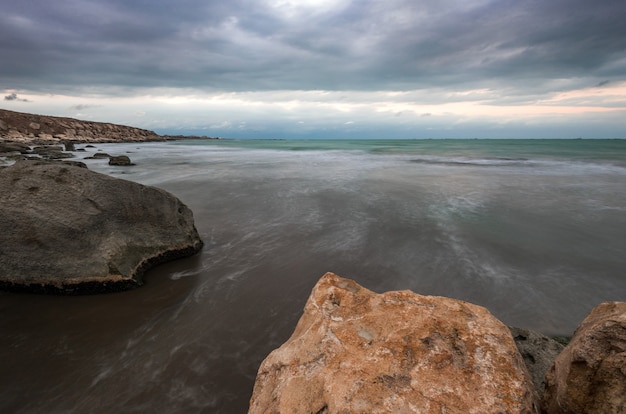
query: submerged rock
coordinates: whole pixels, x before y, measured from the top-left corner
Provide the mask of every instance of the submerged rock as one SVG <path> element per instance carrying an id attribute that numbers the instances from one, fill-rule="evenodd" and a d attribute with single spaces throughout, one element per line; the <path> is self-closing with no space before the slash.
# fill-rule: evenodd
<path id="1" fill-rule="evenodd" d="M 162 190 L 115 178 L 63 163 L 36 161 L 21 161 L 0 171 L 0 288 L 16 290 L 63 293 L 92 293 L 124 289 L 141 285 L 143 272 L 154 264 L 196 253 L 203 245 L 195 228 L 192 213 L 180 200 Z"/>
<path id="2" fill-rule="evenodd" d="M 376 294 L 348 280 L 327 272 L 315 286 L 306 304 L 304 312 L 291 338 L 267 357 L 260 366 L 251 400 L 249 413 L 473 413 L 537 413 L 537 399 L 532 382 L 508 328 L 495 318 L 484 308 L 458 300 L 439 297 L 422 296 L 408 291 L 391 292 Z"/>
<path id="3" fill-rule="evenodd" d="M 546 376 L 546 390 L 543 396 L 542 407 L 546 413 L 626 413 L 626 302 L 605 302 L 593 309 L 576 330 L 570 342 L 556 359 Z"/>
<path id="4" fill-rule="evenodd" d="M 89 157 L 84 158 L 86 159 L 102 159 L 109 158 L 112 156 L 107 153 L 102 152 L 98 152 Z"/>

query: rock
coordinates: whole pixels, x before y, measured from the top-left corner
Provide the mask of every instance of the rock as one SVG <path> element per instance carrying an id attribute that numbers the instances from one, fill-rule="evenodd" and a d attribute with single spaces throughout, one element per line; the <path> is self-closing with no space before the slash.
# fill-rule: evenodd
<path id="1" fill-rule="evenodd" d="M 86 164 L 80 161 L 61 161 L 64 163 L 68 165 L 74 166 L 76 167 L 83 168 L 87 169 L 88 168 Z"/>
<path id="2" fill-rule="evenodd" d="M 59 152 L 55 153 L 51 153 L 43 156 L 43 158 L 52 160 L 63 159 L 73 158 L 74 156 L 73 154 L 64 152 Z"/>
<path id="3" fill-rule="evenodd" d="M 546 375 L 546 389 L 542 401 L 542 409 L 547 413 L 626 413 L 626 302 L 605 302 L 594 308 L 577 329 L 569 343 L 555 361 Z"/>
<path id="4" fill-rule="evenodd" d="M 30 129 L 39 130 L 41 126 L 40 125 L 40 124 L 35 122 L 31 122 L 30 121 L 29 126 Z"/>
<path id="5" fill-rule="evenodd" d="M 6 122 L 4 120 L 0 119 L 0 130 L 4 131 L 8 130 L 8 126 Z"/>
<path id="6" fill-rule="evenodd" d="M 63 146 L 64 144 L 65 150 L 66 151 L 76 151 L 75 147 L 75 143 L 73 141 L 65 140 L 67 141 L 62 141 Z"/>
<path id="7" fill-rule="evenodd" d="M 63 152 L 64 148 L 62 145 L 48 145 L 46 146 L 37 146 L 32 149 L 33 152 L 41 155 L 43 154 L 47 154 L 57 152 Z"/>
<path id="8" fill-rule="evenodd" d="M 64 147 L 61 145 L 48 145 L 46 146 L 38 146 L 33 148 L 32 152 L 39 155 L 43 158 L 52 160 L 59 159 L 74 158 L 74 154 L 63 152 Z"/>
<path id="9" fill-rule="evenodd" d="M 108 154 L 102 152 L 98 152 L 89 157 L 86 157 L 86 159 L 98 159 L 109 158 L 112 156 Z"/>
<path id="10" fill-rule="evenodd" d="M 530 378 L 508 328 L 495 318 L 484 308 L 458 300 L 420 295 L 407 291 L 376 294 L 348 280 L 327 272 L 315 286 L 306 304 L 303 315 L 290 339 L 266 358 L 259 368 L 248 413 L 356 413 L 532 413 L 537 412 L 537 398 Z"/>
<path id="11" fill-rule="evenodd" d="M 29 148 L 31 147 L 26 144 L 17 142 L 0 142 L 0 153 L 5 153 L 18 152 L 23 154 L 28 153 L 32 150 Z"/>
<path id="12" fill-rule="evenodd" d="M 194 226 L 192 213 L 180 200 L 162 190 L 115 178 L 60 162 L 21 161 L 0 171 L 0 285 L 3 289 L 73 294 L 120 290 L 141 285 L 143 272 L 157 263 L 193 254 L 201 248 L 202 243 Z"/>
<path id="13" fill-rule="evenodd" d="M 536 332 L 520 328 L 510 327 L 511 333 L 518 349 L 531 375 L 535 387 L 540 395 L 544 389 L 544 381 L 546 373 L 556 358 L 564 349 L 564 345 L 551 338 Z"/>
<path id="14" fill-rule="evenodd" d="M 131 161 L 129 157 L 124 155 L 119 155 L 121 156 L 111 156 L 109 159 L 109 165 L 122 166 L 129 166 L 134 165 Z"/>

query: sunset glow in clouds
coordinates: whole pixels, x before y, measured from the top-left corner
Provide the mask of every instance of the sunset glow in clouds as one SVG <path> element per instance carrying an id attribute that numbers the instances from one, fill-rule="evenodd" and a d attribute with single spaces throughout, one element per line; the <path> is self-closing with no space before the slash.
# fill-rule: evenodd
<path id="1" fill-rule="evenodd" d="M 6 5 L 0 18 L 0 91 L 4 92 L 1 108 L 20 111 L 129 124 L 166 133 L 230 137 L 415 138 L 519 138 L 584 137 L 626 138 L 626 12 L 621 1 L 590 2 L 577 0 L 533 1 L 386 1 L 312 0 L 218 1 L 140 2 L 85 0 L 48 2 L 37 0 Z"/>

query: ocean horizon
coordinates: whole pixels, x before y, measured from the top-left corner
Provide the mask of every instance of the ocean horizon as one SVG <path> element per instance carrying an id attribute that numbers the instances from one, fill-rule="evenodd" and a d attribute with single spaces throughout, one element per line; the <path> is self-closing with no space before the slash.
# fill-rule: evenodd
<path id="1" fill-rule="evenodd" d="M 328 270 L 377 292 L 408 289 L 420 294 L 453 297 L 485 307 L 504 323 L 554 336 L 569 336 L 592 308 L 605 301 L 626 300 L 626 139 L 226 139 L 97 144 L 75 155 L 95 171 L 165 189 L 190 206 L 205 247 L 195 256 L 160 266 L 146 273 L 144 286 L 133 291 L 85 297 L 37 296 L 0 292 L 4 340 L 0 354 L 6 366 L 0 381 L 0 411 L 18 413 L 45 412 L 245 412 L 260 360 L 290 337 L 314 283 Z M 136 165 L 128 167 L 109 166 L 106 160 L 82 160 L 95 152 L 129 156 Z"/>

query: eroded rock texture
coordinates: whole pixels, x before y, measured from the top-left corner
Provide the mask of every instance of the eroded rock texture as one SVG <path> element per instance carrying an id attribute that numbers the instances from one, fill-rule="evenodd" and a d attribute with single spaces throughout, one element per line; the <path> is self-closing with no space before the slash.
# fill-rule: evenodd
<path id="1" fill-rule="evenodd" d="M 91 293 L 128 288 L 142 284 L 142 273 L 154 264 L 195 253 L 203 246 L 195 227 L 192 212 L 178 199 L 165 191 L 57 162 L 20 161 L 13 165 L 0 169 L 0 288 L 16 290 L 63 293 Z"/>
<path id="2" fill-rule="evenodd" d="M 571 341 L 555 361 L 546 376 L 546 390 L 543 397 L 542 408 L 548 413 L 626 413 L 626 302 L 605 302 L 594 308 L 577 329 Z"/>
<path id="3" fill-rule="evenodd" d="M 327 272 L 314 288 L 292 337 L 264 360 L 259 369 L 248 413 L 529 413 L 537 411 L 536 395 L 530 378 L 508 328 L 495 318 L 484 308 L 458 300 L 440 297 L 422 296 L 409 291 L 400 291 L 377 294 L 362 287 L 352 281 Z"/>

